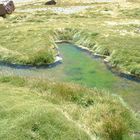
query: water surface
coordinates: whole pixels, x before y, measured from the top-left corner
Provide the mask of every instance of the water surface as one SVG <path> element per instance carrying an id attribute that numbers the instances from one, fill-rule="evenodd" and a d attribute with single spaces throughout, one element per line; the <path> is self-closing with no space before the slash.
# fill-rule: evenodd
<path id="1" fill-rule="evenodd" d="M 1 74 L 6 75 L 14 75 L 23 76 L 45 78 L 50 80 L 72 82 L 84 85 L 85 86 L 91 87 L 95 87 L 109 91 L 114 94 L 118 94 L 122 96 L 132 108 L 138 111 L 140 107 L 140 83 L 133 81 L 120 77 L 108 70 L 108 69 L 101 59 L 89 54 L 89 53 L 82 51 L 74 45 L 70 44 L 63 43 L 63 44 L 58 44 L 60 53 L 63 59 L 62 63 L 58 65 L 53 67 L 47 68 L 39 67 L 41 68 L 29 67 L 12 67 L 4 65 L 0 65 L 0 70 Z"/>

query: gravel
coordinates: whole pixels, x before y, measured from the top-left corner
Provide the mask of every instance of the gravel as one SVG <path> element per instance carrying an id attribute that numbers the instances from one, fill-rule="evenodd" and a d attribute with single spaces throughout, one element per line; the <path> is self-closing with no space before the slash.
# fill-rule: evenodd
<path id="1" fill-rule="evenodd" d="M 67 8 L 61 7 L 53 7 L 43 8 L 29 9 L 21 10 L 17 10 L 17 12 L 27 12 L 42 11 L 48 11 L 46 10 L 51 11 L 55 13 L 62 14 L 72 14 L 77 13 L 89 8 L 92 8 L 94 6 L 71 6 L 69 7 L 65 7 Z"/>

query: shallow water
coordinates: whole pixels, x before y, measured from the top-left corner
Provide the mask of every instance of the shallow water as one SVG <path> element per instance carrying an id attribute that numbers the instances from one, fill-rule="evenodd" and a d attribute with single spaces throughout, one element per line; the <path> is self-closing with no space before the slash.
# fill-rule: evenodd
<path id="1" fill-rule="evenodd" d="M 62 63 L 56 66 L 48 68 L 40 67 L 41 68 L 29 67 L 19 67 L 15 66 L 15 68 L 10 66 L 2 65 L 0 67 L 0 71 L 2 75 L 12 75 L 25 76 L 32 77 L 45 78 L 51 80 L 60 81 L 73 82 L 84 85 L 85 86 L 91 87 L 95 87 L 109 91 L 114 94 L 118 94 L 122 96 L 129 104 L 132 108 L 138 111 L 140 107 L 140 102 L 139 104 L 140 98 L 140 83 L 123 78 L 116 75 L 110 71 L 108 69 L 101 59 L 89 54 L 89 53 L 82 51 L 77 47 L 71 44 L 68 44 L 64 43 L 57 46 L 59 46 L 59 50 L 61 54 L 63 59 Z"/>

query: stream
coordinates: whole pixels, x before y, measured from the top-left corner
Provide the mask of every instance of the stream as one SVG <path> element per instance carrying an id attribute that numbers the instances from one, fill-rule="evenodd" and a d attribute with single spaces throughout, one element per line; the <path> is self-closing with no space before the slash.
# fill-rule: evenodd
<path id="1" fill-rule="evenodd" d="M 0 66 L 0 74 L 3 75 L 10 75 L 32 77 L 47 79 L 54 81 L 71 82 L 72 82 L 93 88 L 95 87 L 104 90 L 108 91 L 113 94 L 117 94 L 122 96 L 125 101 L 136 111 L 140 111 L 140 105 L 139 101 L 140 97 L 140 82 L 138 82 L 121 77 L 110 71 L 104 63 L 102 59 L 98 57 L 92 55 L 85 51 L 83 51 L 77 47 L 75 45 L 66 43 L 61 43 L 63 44 L 58 44 L 58 48 L 61 55 L 63 59 L 62 63 L 55 65 L 57 66 L 43 67 L 38 67 L 18 66 L 6 65 L 1 63 Z"/>

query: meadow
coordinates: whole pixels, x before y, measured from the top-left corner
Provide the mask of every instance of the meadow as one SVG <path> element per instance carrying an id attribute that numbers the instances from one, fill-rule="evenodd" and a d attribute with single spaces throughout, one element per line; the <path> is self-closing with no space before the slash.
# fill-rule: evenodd
<path id="1" fill-rule="evenodd" d="M 2 61 L 13 63 L 26 64 L 36 65 L 52 63 L 57 52 L 55 52 L 55 43 L 57 38 L 62 39 L 67 40 L 71 40 L 75 43 L 82 45 L 91 49 L 96 53 L 102 55 L 106 55 L 107 59 L 106 60 L 114 67 L 115 67 L 122 72 L 132 74 L 138 77 L 140 76 L 140 68 L 139 64 L 140 62 L 139 45 L 140 47 L 139 39 L 140 37 L 139 32 L 139 28 L 140 12 L 137 3 L 133 3 L 126 6 L 120 6 L 117 4 L 94 4 L 90 5 L 94 8 L 90 8 L 82 12 L 68 15 L 69 14 L 58 14 L 53 12 L 49 10 L 45 11 L 40 11 L 28 12 L 28 8 L 33 9 L 31 5 L 27 6 L 26 12 L 20 12 L 21 8 L 25 9 L 26 5 L 22 5 L 17 8 L 17 12 L 10 16 L 6 19 L 2 21 L 1 26 L 0 34 L 1 38 L 0 42 L 2 55 L 0 56 Z M 41 8 L 45 6 L 39 3 L 33 5 Z M 8 34 L 12 34 L 12 36 L 4 37 Z M 56 33 L 57 31 L 57 37 L 56 39 Z M 36 38 L 36 40 L 33 39 Z"/>
<path id="2" fill-rule="evenodd" d="M 47 139 L 54 140 L 65 140 L 66 138 L 69 140 L 77 139 L 90 140 L 98 139 L 109 140 L 125 140 L 140 139 L 134 132 L 139 132 L 140 128 L 139 120 L 139 113 L 134 111 L 128 106 L 129 102 L 125 103 L 121 97 L 95 88 L 89 88 L 70 83 L 56 82 L 35 78 L 26 78 L 0 75 L 0 139 L 5 140 L 39 140 L 37 139 L 43 140 Z M 0 62 L 7 64 L 29 65 L 34 66 L 47 65 L 53 63 L 57 54 L 58 55 L 56 41 L 65 40 L 88 48 L 96 54 L 103 56 L 110 65 L 121 72 L 130 74 L 140 78 L 140 17 L 139 2 L 130 2 L 125 5 L 116 3 L 95 3 L 91 4 L 71 3 L 66 2 L 52 7 L 67 7 L 77 5 L 87 5 L 92 7 L 77 13 L 69 14 L 59 13 L 49 10 L 31 11 L 34 9 L 48 7 L 44 5 L 44 0 L 43 1 L 27 4 L 17 5 L 16 11 L 11 15 L 9 15 L 5 18 L 0 18 Z M 132 93 L 129 99 L 131 103 Z"/>

